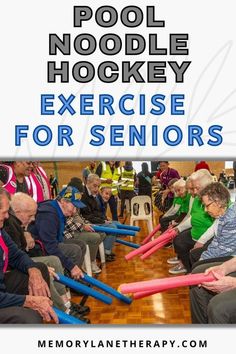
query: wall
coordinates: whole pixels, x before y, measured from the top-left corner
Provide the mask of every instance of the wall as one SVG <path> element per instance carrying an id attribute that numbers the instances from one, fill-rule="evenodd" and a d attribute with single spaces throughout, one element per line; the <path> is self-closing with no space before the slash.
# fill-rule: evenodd
<path id="1" fill-rule="evenodd" d="M 59 161 L 57 162 L 42 162 L 42 165 L 45 169 L 48 175 L 53 174 L 53 175 L 58 174 L 59 187 L 61 188 L 62 184 L 67 184 L 71 177 L 76 176 L 82 178 L 82 169 L 88 165 L 88 161 L 83 161 L 79 162 L 73 161 Z M 170 161 L 170 166 L 178 170 L 181 176 L 185 176 L 189 175 L 194 171 L 195 165 L 195 161 Z M 212 172 L 219 176 L 219 173 L 224 169 L 225 163 L 224 161 L 206 161 L 209 165 Z"/>

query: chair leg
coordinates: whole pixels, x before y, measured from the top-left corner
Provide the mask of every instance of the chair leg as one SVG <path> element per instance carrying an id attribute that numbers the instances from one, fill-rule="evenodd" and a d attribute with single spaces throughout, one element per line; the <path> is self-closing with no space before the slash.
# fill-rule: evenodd
<path id="1" fill-rule="evenodd" d="M 86 252 L 84 258 L 84 265 L 86 272 L 89 276 L 92 276 L 91 262 L 90 253 L 88 245 L 86 245 Z"/>
<path id="2" fill-rule="evenodd" d="M 99 250 L 101 262 L 102 264 L 106 263 L 105 256 L 105 254 L 104 245 L 102 241 L 99 245 Z"/>
<path id="3" fill-rule="evenodd" d="M 153 224 L 151 220 L 148 220 L 148 229 L 150 234 L 153 229 Z"/>
<path id="4" fill-rule="evenodd" d="M 131 216 L 130 221 L 130 225 L 134 225 L 134 220 Z"/>

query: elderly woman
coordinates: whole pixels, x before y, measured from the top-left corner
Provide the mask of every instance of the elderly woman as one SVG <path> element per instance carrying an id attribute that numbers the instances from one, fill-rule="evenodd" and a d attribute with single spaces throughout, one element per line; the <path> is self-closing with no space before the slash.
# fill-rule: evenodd
<path id="1" fill-rule="evenodd" d="M 186 181 L 182 179 L 173 179 L 169 182 L 175 181 L 174 182 L 170 188 L 171 192 L 173 191 L 175 196 L 173 202 L 172 206 L 170 208 L 164 215 L 161 219 L 160 217 L 161 230 L 162 232 L 166 231 L 169 226 L 169 225 L 174 223 L 176 225 L 183 220 L 186 215 L 188 212 L 189 207 L 190 195 L 187 191 L 186 185 Z"/>
<path id="2" fill-rule="evenodd" d="M 199 170 L 191 174 L 191 179 L 192 187 L 195 197 L 193 202 L 189 219 L 184 222 L 184 228 L 182 224 L 180 229 L 178 225 L 175 231 L 180 232 L 175 238 L 174 241 L 174 249 L 177 254 L 180 261 L 177 265 L 169 270 L 169 274 L 176 274 L 187 273 L 191 271 L 191 265 L 189 255 L 190 251 L 198 240 L 207 230 L 213 223 L 214 219 L 206 212 L 202 206 L 202 203 L 199 197 L 200 191 L 212 182 L 212 177 L 208 170 Z"/>

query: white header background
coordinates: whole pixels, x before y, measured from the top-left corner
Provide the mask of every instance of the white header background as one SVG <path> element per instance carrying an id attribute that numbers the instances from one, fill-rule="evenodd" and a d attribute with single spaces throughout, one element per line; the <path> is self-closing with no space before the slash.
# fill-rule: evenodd
<path id="1" fill-rule="evenodd" d="M 37 2 L 29 0 L 15 0 L 8 2 L 2 2 L 0 6 L 1 54 L 0 61 L 1 124 L 0 137 L 0 154 L 2 159 L 30 158 L 49 159 L 99 159 L 112 158 L 140 160 L 161 157 L 168 159 L 208 158 L 213 159 L 235 159 L 236 130 L 235 125 L 235 100 L 236 96 L 235 71 L 236 54 L 235 37 L 235 2 L 231 0 L 222 1 L 216 0 L 201 0 L 197 1 L 181 0 L 162 0 L 156 1 L 126 0 L 103 2 L 105 1 L 42 0 Z M 185 82 L 176 85 L 173 72 L 168 65 L 166 71 L 167 81 L 164 85 L 152 83 L 138 84 L 133 82 L 126 84 L 117 81 L 111 84 L 103 84 L 97 77 L 92 83 L 80 84 L 73 79 L 70 73 L 70 83 L 47 83 L 47 61 L 55 61 L 60 65 L 60 61 L 70 61 L 70 68 L 78 61 L 91 61 L 96 67 L 103 61 L 113 61 L 119 64 L 123 61 L 162 61 L 175 60 L 179 63 L 186 60 L 192 62 L 185 74 Z M 149 33 L 158 33 L 158 47 L 169 48 L 169 33 L 189 33 L 189 56 L 148 56 L 148 46 L 143 54 L 129 57 L 124 55 L 124 48 L 116 56 L 106 56 L 97 49 L 93 55 L 80 57 L 73 49 L 73 40 L 79 33 L 90 33 L 98 39 L 106 33 L 116 33 L 123 39 L 126 33 L 138 33 L 147 38 Z M 118 112 L 117 103 L 113 104 L 117 114 L 110 116 L 101 116 L 97 114 L 97 96 L 103 93 L 108 93 L 114 96 L 115 102 L 124 94 L 146 94 L 147 100 L 154 94 L 159 93 L 166 95 L 166 111 L 162 116 L 145 115 L 124 116 Z M 143 9 L 144 19 L 140 27 L 130 28 L 123 26 L 120 19 L 114 27 L 106 28 L 99 27 L 93 18 L 85 23 L 82 28 L 73 28 L 73 7 L 81 5 L 91 6 L 94 12 L 101 6 L 109 5 L 114 6 L 119 14 L 124 7 L 134 5 Z M 44 93 L 68 96 L 73 93 L 77 98 L 81 93 L 94 94 L 94 116 L 81 116 L 77 113 L 71 117 L 68 112 L 61 116 L 40 116 L 40 95 Z M 56 55 L 51 57 L 48 52 L 50 33 L 55 33 L 62 38 L 63 33 L 71 33 L 71 56 Z M 173 147 L 166 146 L 161 133 L 167 125 L 177 125 L 183 130 L 183 140 L 180 145 Z M 146 146 L 129 146 L 127 127 L 131 124 L 138 128 L 142 123 L 147 126 Z M 37 126 L 46 124 L 53 132 L 53 140 L 48 146 L 40 147 L 33 142 L 32 133 Z M 170 103 L 169 96 L 174 93 L 185 94 L 185 116 L 171 116 L 169 112 Z M 196 124 L 202 126 L 204 145 L 188 147 L 187 125 Z M 61 123 L 73 127 L 72 138 L 75 145 L 58 147 L 57 136 L 57 128 Z M 110 147 L 110 125 L 111 125 L 125 125 L 123 140 L 124 147 Z M 90 133 L 91 126 L 101 124 L 106 127 L 104 144 L 98 148 L 89 144 L 92 137 Z M 212 125 L 222 125 L 223 143 L 217 147 L 212 147 L 206 144 L 209 137 L 208 128 Z M 165 28 L 146 28 L 146 9 L 147 5 L 156 7 L 156 19 L 165 21 Z M 29 125 L 28 139 L 22 139 L 22 146 L 15 147 L 15 128 L 18 124 Z M 151 142 L 151 125 L 159 125 L 159 145 L 152 147 Z M 56 112 L 62 106 L 58 99 L 54 106 Z M 147 66 L 143 65 L 142 73 L 145 78 Z M 138 110 L 138 102 L 136 99 L 134 109 Z M 75 98 L 73 106 L 76 110 L 76 102 Z M 151 104 L 147 103 L 147 112 Z"/>

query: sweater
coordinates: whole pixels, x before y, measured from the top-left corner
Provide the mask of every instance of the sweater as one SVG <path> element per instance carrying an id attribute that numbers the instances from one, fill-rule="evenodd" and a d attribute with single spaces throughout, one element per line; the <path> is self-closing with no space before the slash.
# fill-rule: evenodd
<path id="1" fill-rule="evenodd" d="M 46 202 L 39 203 L 34 223 L 29 226 L 28 229 L 34 236 L 34 237 L 42 242 L 47 255 L 53 255 L 58 257 L 61 261 L 63 267 L 70 271 L 75 265 L 70 258 L 66 257 L 63 253 L 58 246 L 61 241 L 62 243 L 64 238 L 63 234 L 65 222 L 66 219 L 61 210 L 58 204 L 57 208 L 54 203 L 59 203 L 56 201 L 44 201 Z"/>
<path id="2" fill-rule="evenodd" d="M 28 269 L 34 267 L 34 262 L 29 258 L 27 254 L 20 250 L 17 246 L 11 239 L 7 233 L 3 230 L 1 230 L 2 237 L 5 243 L 8 248 L 8 264 L 11 268 L 16 269 L 24 273 L 28 274 Z M 4 268 L 3 251 L 0 246 L 0 308 L 4 308 L 12 306 L 21 306 L 24 304 L 26 296 L 24 295 L 12 294 L 5 291 L 4 279 L 3 266 Z"/>
<path id="3" fill-rule="evenodd" d="M 230 256 L 236 256 L 236 203 L 232 203 L 228 208 L 223 216 L 219 217 L 218 222 L 214 225 L 216 225 L 215 233 L 212 241 L 208 247 L 207 250 L 202 253 L 201 259 L 205 259 L 221 257 Z"/>

